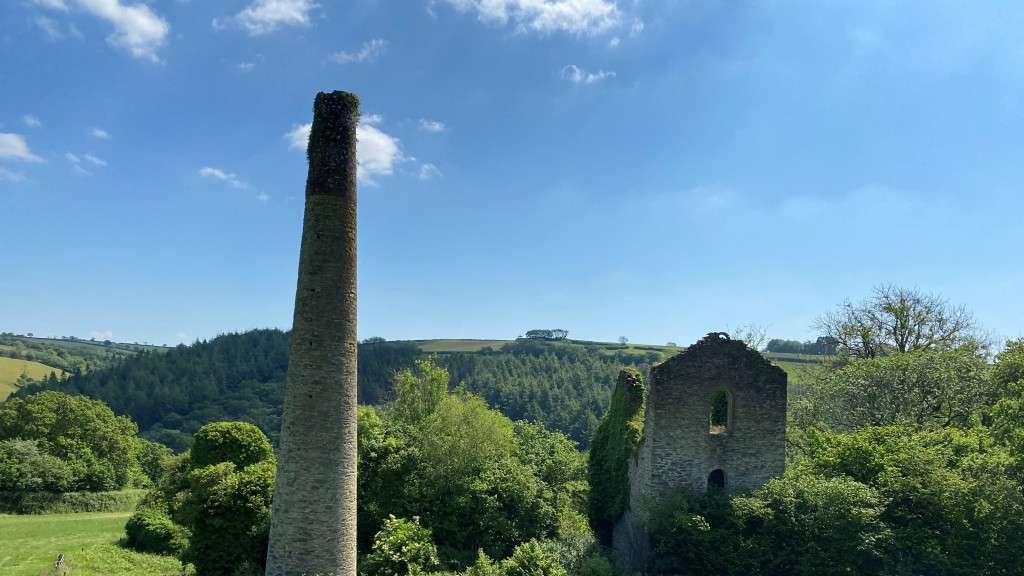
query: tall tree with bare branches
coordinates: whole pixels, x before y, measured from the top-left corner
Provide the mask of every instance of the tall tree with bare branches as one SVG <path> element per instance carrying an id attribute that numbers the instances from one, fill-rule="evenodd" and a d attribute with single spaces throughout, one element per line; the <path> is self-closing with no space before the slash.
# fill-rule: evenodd
<path id="1" fill-rule="evenodd" d="M 271 576 L 325 575 L 352 576 L 356 574 L 357 359 L 356 320 L 356 128 L 359 117 L 359 100 L 353 93 L 337 92 L 316 95 L 314 115 L 307 151 L 309 164 L 300 258 L 276 484 L 272 508 L 266 575 Z"/>
<path id="2" fill-rule="evenodd" d="M 875 287 L 873 297 L 859 303 L 844 302 L 834 311 L 820 317 L 815 324 L 815 328 L 838 342 L 838 351 L 855 357 L 870 358 L 893 353 L 901 353 L 919 350 L 935 350 L 952 349 L 964 346 L 980 347 L 983 341 L 978 335 L 974 318 L 964 307 L 952 305 L 942 297 L 917 290 L 887 285 Z"/>

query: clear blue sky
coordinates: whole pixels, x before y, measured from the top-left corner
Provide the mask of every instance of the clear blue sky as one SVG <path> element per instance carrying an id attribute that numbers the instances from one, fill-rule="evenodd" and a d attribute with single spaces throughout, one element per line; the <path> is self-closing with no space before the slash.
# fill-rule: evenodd
<path id="1" fill-rule="evenodd" d="M 366 120 L 360 130 L 360 335 L 404 338 L 507 338 L 538 327 L 563 327 L 577 338 L 686 343 L 709 331 L 750 323 L 766 326 L 771 337 L 813 337 L 812 320 L 846 298 L 859 299 L 883 281 L 936 292 L 971 309 L 995 336 L 1024 336 L 1024 6 L 1003 2 L 723 2 L 631 0 L 152 0 L 13 0 L 0 3 L 0 286 L 0 330 L 172 344 L 257 327 L 290 326 L 306 170 L 301 138 L 316 91 L 346 89 L 361 95 Z"/>

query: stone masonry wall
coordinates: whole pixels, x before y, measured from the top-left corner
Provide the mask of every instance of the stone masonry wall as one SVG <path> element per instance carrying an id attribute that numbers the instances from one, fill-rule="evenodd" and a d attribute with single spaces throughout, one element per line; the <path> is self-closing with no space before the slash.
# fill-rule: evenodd
<path id="1" fill-rule="evenodd" d="M 712 333 L 674 357 L 652 368 L 644 424 L 644 437 L 630 466 L 630 506 L 616 527 L 613 544 L 620 569 L 629 574 L 641 569 L 649 553 L 646 525 L 650 512 L 665 494 L 682 489 L 697 497 L 706 493 L 709 473 L 719 468 L 725 474 L 725 491 L 732 493 L 754 490 L 785 471 L 787 380 L 785 372 L 739 341 L 719 333 Z M 720 391 L 725 391 L 729 397 L 729 416 L 726 431 L 712 435 L 710 428 L 713 397 Z"/>
<path id="2" fill-rule="evenodd" d="M 696 495 L 706 492 L 708 475 L 717 468 L 724 471 L 727 492 L 751 491 L 784 472 L 785 461 L 786 405 L 786 373 L 743 343 L 721 334 L 711 334 L 684 352 L 653 368 L 650 386 L 648 421 L 652 426 L 652 434 L 644 438 L 651 442 L 650 492 L 656 500 L 669 489 L 684 488 Z M 718 391 L 725 391 L 730 397 L 728 430 L 719 434 L 709 433 L 712 399 Z"/>

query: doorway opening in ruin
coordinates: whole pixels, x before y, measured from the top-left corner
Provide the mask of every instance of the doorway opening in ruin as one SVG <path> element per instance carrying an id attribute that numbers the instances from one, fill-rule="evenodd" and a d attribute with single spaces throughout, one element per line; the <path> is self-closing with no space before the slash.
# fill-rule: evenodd
<path id="1" fill-rule="evenodd" d="M 732 408 L 732 399 L 730 394 L 726 390 L 721 390 L 712 395 L 711 407 L 709 417 L 709 434 L 722 434 L 727 432 L 731 424 Z"/>
<path id="2" fill-rule="evenodd" d="M 720 491 L 725 489 L 725 472 L 721 469 L 714 469 L 709 475 L 707 481 L 707 488 L 708 492 Z"/>

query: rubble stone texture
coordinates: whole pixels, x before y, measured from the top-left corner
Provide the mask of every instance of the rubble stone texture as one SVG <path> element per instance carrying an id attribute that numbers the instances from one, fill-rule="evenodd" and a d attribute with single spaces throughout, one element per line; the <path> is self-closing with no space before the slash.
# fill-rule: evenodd
<path id="1" fill-rule="evenodd" d="M 296 297 L 276 483 L 272 510 L 266 574 L 270 576 L 322 575 L 327 576 L 355 576 L 356 572 L 357 363 L 356 308 L 356 128 L 359 117 L 359 100 L 354 94 L 337 92 L 317 94 L 308 149 L 309 165 Z"/>
<path id="2" fill-rule="evenodd" d="M 630 507 L 615 527 L 614 546 L 620 562 L 626 567 L 642 565 L 648 551 L 646 524 L 649 513 L 669 493 L 681 489 L 693 496 L 705 495 L 710 477 L 724 475 L 724 490 L 729 493 L 753 491 L 785 471 L 787 374 L 741 341 L 729 339 L 724 333 L 712 333 L 672 358 L 652 368 L 644 420 L 644 437 L 630 466 Z M 721 390 L 728 394 L 729 406 L 725 430 L 711 426 L 712 401 Z"/>

